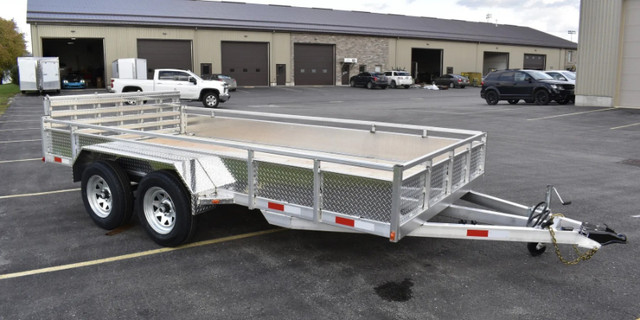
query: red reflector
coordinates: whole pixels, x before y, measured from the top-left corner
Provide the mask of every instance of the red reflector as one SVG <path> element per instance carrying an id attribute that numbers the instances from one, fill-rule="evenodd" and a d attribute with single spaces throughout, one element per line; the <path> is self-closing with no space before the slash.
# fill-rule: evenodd
<path id="1" fill-rule="evenodd" d="M 355 221 L 351 219 L 348 219 L 340 217 L 336 217 L 335 219 L 335 223 L 352 227 L 354 227 L 355 223 Z"/>
<path id="2" fill-rule="evenodd" d="M 467 236 L 470 237 L 488 237 L 489 231 L 487 230 L 467 230 Z"/>
<path id="3" fill-rule="evenodd" d="M 54 157 L 54 161 L 60 163 L 62 162 L 62 158 L 58 157 Z"/>
<path id="4" fill-rule="evenodd" d="M 284 205 L 276 203 L 270 202 L 268 202 L 268 208 L 271 209 L 282 211 L 284 211 Z"/>
<path id="5" fill-rule="evenodd" d="M 42 161 L 45 162 L 45 157 L 42 157 Z"/>

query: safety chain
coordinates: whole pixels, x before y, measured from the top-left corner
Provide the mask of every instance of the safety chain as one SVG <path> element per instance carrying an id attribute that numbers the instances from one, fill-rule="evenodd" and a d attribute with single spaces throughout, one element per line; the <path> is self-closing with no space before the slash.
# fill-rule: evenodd
<path id="1" fill-rule="evenodd" d="M 550 233 L 555 250 L 556 254 L 562 263 L 566 265 L 577 265 L 581 261 L 586 261 L 592 258 L 598 250 L 597 248 L 593 248 L 583 253 L 578 249 L 576 245 L 573 245 L 573 249 L 578 256 L 576 259 L 569 261 L 564 258 L 561 253 L 555 236 L 555 232 L 550 225 L 547 227 Z M 559 217 L 564 216 L 561 214 L 554 214 L 551 218 L 550 223 L 554 217 Z"/>

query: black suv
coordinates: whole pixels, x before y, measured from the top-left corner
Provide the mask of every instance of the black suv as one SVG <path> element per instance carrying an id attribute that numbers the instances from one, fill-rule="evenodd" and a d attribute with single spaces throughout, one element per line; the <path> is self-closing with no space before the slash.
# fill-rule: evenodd
<path id="1" fill-rule="evenodd" d="M 566 82 L 554 80 L 552 77 L 541 71 L 533 70 L 499 70 L 491 73 L 486 76 L 482 83 L 481 98 L 484 98 L 489 105 L 495 105 L 501 100 L 506 100 L 511 104 L 517 104 L 521 98 L 528 103 L 535 103 L 539 105 L 545 105 L 554 100 L 559 104 L 567 104 L 574 99 L 574 85 Z"/>

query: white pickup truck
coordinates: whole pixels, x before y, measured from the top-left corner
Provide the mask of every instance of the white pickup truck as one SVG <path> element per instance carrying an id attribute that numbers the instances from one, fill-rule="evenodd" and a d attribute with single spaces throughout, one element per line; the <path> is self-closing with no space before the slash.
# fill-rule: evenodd
<path id="1" fill-rule="evenodd" d="M 229 100 L 230 96 L 228 91 L 228 87 L 223 81 L 213 80 L 204 80 L 195 74 L 189 71 L 176 69 L 156 69 L 152 80 L 112 78 L 111 81 L 110 91 L 115 93 L 136 92 L 167 91 L 179 91 L 181 99 L 201 101 L 205 107 L 214 108 L 218 107 L 219 103 Z"/>

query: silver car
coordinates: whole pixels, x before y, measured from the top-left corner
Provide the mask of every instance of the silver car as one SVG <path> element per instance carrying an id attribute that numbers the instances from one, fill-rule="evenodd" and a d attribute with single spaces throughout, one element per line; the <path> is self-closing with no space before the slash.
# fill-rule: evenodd
<path id="1" fill-rule="evenodd" d="M 235 79 L 229 76 L 220 74 L 211 74 L 207 75 L 202 75 L 203 80 L 217 80 L 225 82 L 228 86 L 229 91 L 236 91 L 237 87 L 237 83 Z"/>
<path id="2" fill-rule="evenodd" d="M 576 76 L 574 72 L 566 70 L 547 70 L 549 71 L 545 71 L 545 72 L 556 80 L 562 81 L 566 81 L 570 83 L 575 85 Z"/>

